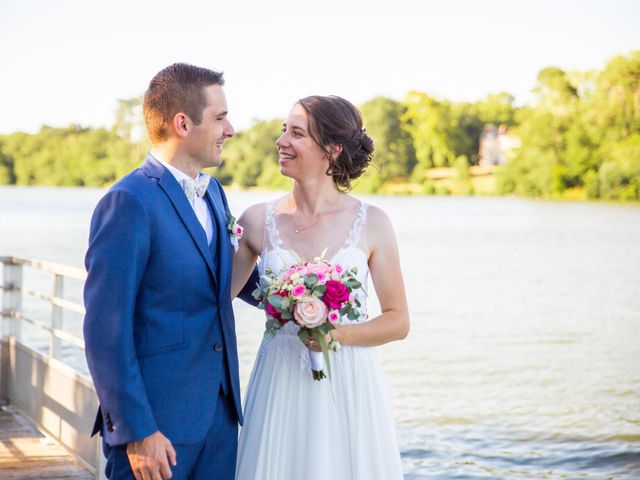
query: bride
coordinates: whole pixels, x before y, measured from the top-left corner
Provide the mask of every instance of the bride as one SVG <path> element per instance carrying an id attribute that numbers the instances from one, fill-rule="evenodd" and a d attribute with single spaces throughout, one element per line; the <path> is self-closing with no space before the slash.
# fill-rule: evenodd
<path id="1" fill-rule="evenodd" d="M 390 220 L 384 212 L 347 194 L 353 180 L 361 175 L 369 163 L 373 152 L 373 142 L 363 129 L 360 112 L 349 102 L 339 97 L 310 96 L 300 100 L 293 106 L 277 141 L 281 173 L 293 180 L 292 192 L 270 203 L 255 205 L 247 209 L 238 221 L 246 230 L 234 259 L 233 292 L 237 293 L 245 283 L 258 257 L 261 275 L 268 269 L 277 273 L 302 260 L 312 260 L 326 250 L 325 259 L 348 268 L 357 267 L 357 277 L 366 289 L 369 272 L 380 302 L 381 314 L 369 320 L 366 313 L 366 295 L 359 293 L 361 317 L 354 322 L 343 317 L 331 335 L 343 346 L 339 352 L 330 352 L 331 378 L 314 382 L 310 371 L 308 349 L 319 350 L 316 339 L 304 345 L 296 335 L 298 327 L 290 321 L 274 335 L 265 335 L 256 358 L 245 401 L 245 422 L 240 434 L 236 475 L 237 479 L 346 479 L 403 478 L 387 385 L 373 347 L 406 337 L 409 330 L 409 317 L 396 240 Z"/>

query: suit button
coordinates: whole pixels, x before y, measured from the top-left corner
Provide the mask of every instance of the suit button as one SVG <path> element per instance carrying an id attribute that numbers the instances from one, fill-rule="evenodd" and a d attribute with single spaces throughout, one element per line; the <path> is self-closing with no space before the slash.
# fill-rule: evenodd
<path id="1" fill-rule="evenodd" d="M 213 348 L 215 352 L 221 352 L 223 349 L 223 347 L 221 343 L 216 343 Z"/>

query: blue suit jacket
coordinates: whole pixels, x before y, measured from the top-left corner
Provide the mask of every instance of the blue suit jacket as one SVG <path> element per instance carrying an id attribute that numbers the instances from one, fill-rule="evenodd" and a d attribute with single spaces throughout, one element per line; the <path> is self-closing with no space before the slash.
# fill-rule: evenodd
<path id="1" fill-rule="evenodd" d="M 119 180 L 99 202 L 92 218 L 86 264 L 88 273 L 84 293 L 86 312 L 84 327 L 87 361 L 96 389 L 100 405 L 93 434 L 100 430 L 107 443 L 114 446 L 141 439 L 159 430 L 174 443 L 194 443 L 204 438 L 214 418 L 220 385 L 230 385 L 238 419 L 242 423 L 238 371 L 238 361 L 234 319 L 230 297 L 232 250 L 227 229 L 229 212 L 224 193 L 219 183 L 213 178 L 206 193 L 207 201 L 213 208 L 213 222 L 217 253 L 213 253 L 207 242 L 205 233 L 179 184 L 171 173 L 149 154 L 143 166 Z M 256 279 L 255 274 L 245 289 L 245 295 Z"/>

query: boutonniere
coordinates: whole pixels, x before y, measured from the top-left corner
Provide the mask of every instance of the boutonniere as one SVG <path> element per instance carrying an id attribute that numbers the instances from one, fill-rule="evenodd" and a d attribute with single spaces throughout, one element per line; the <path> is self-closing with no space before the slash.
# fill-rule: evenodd
<path id="1" fill-rule="evenodd" d="M 231 244 L 233 245 L 235 252 L 237 252 L 239 248 L 239 240 L 242 238 L 244 229 L 239 223 L 238 225 L 236 218 L 228 212 L 229 221 L 227 227 L 230 237 Z"/>

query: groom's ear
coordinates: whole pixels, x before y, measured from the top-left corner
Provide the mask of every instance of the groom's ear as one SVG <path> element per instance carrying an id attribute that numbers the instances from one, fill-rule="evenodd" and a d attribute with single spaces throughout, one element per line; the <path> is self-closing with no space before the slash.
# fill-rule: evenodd
<path id="1" fill-rule="evenodd" d="M 178 137 L 183 138 L 187 136 L 190 130 L 191 126 L 189 117 L 185 114 L 179 111 L 173 118 L 172 126 L 175 132 Z"/>

